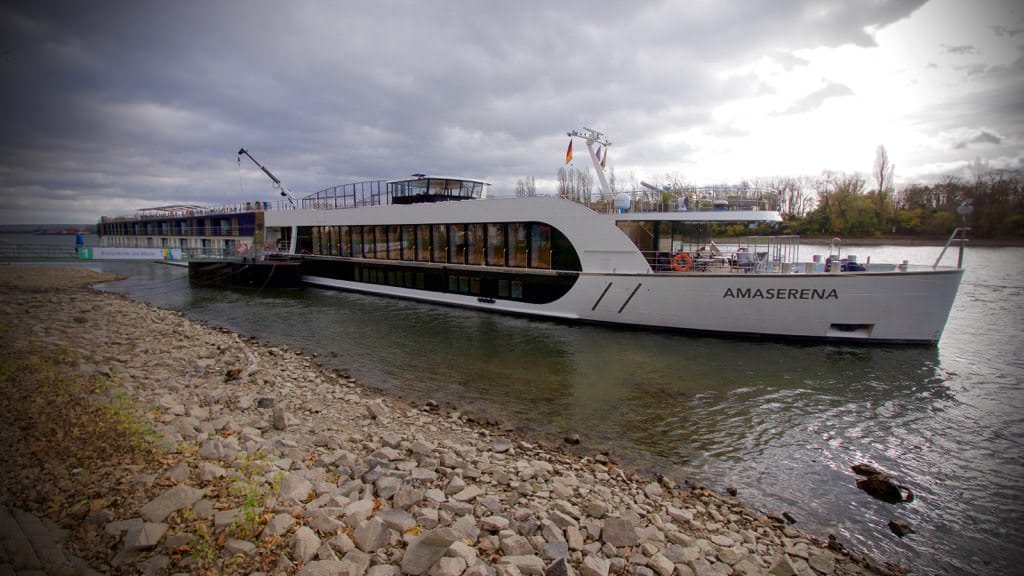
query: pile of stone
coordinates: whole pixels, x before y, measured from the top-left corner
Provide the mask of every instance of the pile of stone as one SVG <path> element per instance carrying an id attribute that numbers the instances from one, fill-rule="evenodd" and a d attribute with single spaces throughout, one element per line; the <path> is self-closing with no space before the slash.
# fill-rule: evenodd
<path id="1" fill-rule="evenodd" d="M 84 291 L 62 294 L 63 306 L 34 327 L 37 336 L 60 340 L 67 329 L 90 330 L 92 345 L 83 350 L 83 370 L 94 370 L 113 377 L 151 415 L 160 445 L 169 453 L 167 469 L 140 479 L 149 500 L 126 518 L 98 509 L 90 519 L 117 541 L 111 571 L 153 573 L 251 570 L 255 572 L 314 575 L 389 576 L 400 574 L 440 576 L 636 575 L 641 576 L 738 575 L 829 575 L 879 573 L 879 569 L 783 524 L 746 509 L 735 498 L 629 475 L 603 457 L 575 457 L 471 425 L 457 414 L 439 414 L 433 406 L 418 407 L 374 394 L 342 374 L 320 368 L 312 358 L 194 322 L 177 313 L 146 306 L 116 296 Z"/>

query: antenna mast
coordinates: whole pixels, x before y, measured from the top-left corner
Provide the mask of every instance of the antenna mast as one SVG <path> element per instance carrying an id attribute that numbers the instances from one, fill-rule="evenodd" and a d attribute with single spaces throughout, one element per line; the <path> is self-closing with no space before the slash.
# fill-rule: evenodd
<path id="1" fill-rule="evenodd" d="M 589 128 L 584 127 L 580 130 L 572 130 L 566 134 L 571 137 L 578 137 L 584 139 L 588 151 L 593 165 L 597 174 L 603 194 L 610 199 L 612 192 L 604 173 L 604 169 L 601 165 L 594 148 L 595 143 L 600 144 L 606 147 L 610 146 L 611 142 L 606 139 L 604 134 Z"/>

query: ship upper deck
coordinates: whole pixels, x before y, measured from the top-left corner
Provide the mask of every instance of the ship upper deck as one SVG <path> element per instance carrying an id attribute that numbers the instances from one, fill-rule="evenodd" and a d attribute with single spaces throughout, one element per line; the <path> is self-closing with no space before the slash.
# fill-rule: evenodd
<path id="1" fill-rule="evenodd" d="M 301 207 L 305 209 L 338 209 L 385 205 L 402 205 L 464 200 L 484 198 L 490 183 L 479 179 L 414 174 L 408 178 L 389 180 L 371 180 L 330 187 L 304 197 L 301 201 Z"/>

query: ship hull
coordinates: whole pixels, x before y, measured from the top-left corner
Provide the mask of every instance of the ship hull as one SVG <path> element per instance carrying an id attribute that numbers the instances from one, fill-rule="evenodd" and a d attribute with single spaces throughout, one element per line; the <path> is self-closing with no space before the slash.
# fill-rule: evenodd
<path id="1" fill-rule="evenodd" d="M 303 282 L 316 286 L 390 296 L 491 311 L 571 321 L 661 329 L 750 336 L 828 340 L 932 344 L 939 340 L 958 288 L 962 269 L 884 274 L 809 274 L 793 275 L 691 274 L 663 275 L 581 274 L 566 295 L 551 303 L 536 304 L 349 281 L 304 274 Z"/>

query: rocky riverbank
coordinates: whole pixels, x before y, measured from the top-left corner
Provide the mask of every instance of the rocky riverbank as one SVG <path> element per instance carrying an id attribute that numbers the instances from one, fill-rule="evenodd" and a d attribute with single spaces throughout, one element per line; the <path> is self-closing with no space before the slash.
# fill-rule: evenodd
<path id="1" fill-rule="evenodd" d="M 62 378 L 86 380 L 93 392 L 81 400 L 114 407 L 125 433 L 145 443 L 134 458 L 53 457 L 41 446 L 5 445 L 0 497 L 4 506 L 46 516 L 70 531 L 65 544 L 98 571 L 113 573 L 345 574 L 351 576 L 505 576 L 630 574 L 635 576 L 876 574 L 888 572 L 844 553 L 837 544 L 819 542 L 778 521 L 752 512 L 731 497 L 627 474 L 606 458 L 569 455 L 470 424 L 459 415 L 380 396 L 342 374 L 324 369 L 300 352 L 270 346 L 191 321 L 180 314 L 89 289 L 87 285 L 110 279 L 88 270 L 0 267 L 0 315 L 6 360 L 28 350 L 57 351 Z M 46 407 L 38 407 L 38 419 L 47 420 Z"/>

